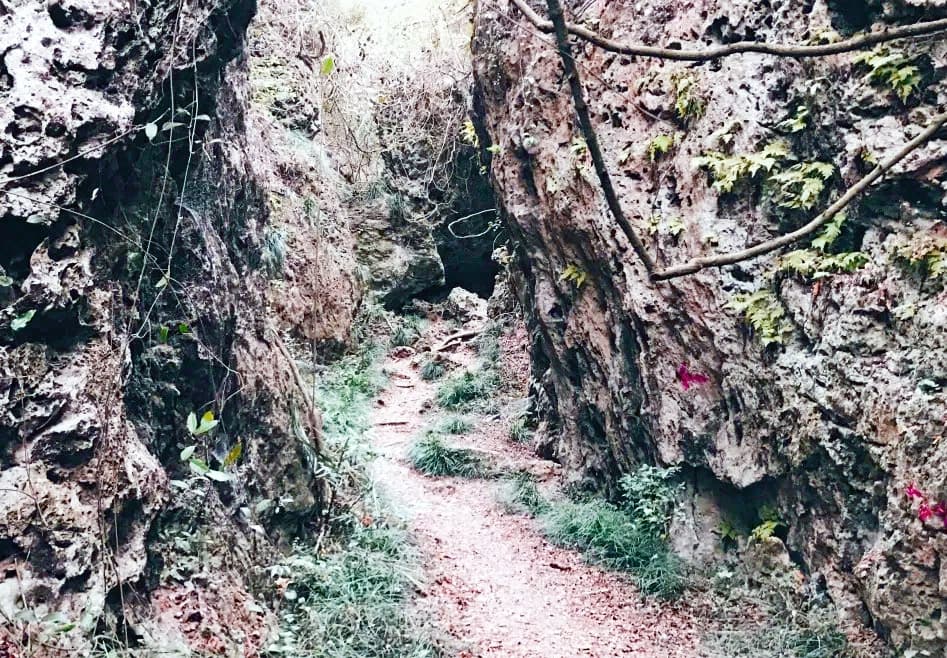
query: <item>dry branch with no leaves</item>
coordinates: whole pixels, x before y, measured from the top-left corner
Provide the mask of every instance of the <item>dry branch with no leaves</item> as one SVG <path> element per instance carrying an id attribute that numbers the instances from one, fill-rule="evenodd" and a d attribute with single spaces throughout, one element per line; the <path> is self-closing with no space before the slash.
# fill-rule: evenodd
<path id="1" fill-rule="evenodd" d="M 852 186 L 838 199 L 808 223 L 796 230 L 736 252 L 700 257 L 679 265 L 656 271 L 654 262 L 623 212 L 611 181 L 584 97 L 584 92 L 568 38 L 569 33 L 575 33 L 575 26 L 566 23 L 560 0 L 547 0 L 552 27 L 555 33 L 557 46 L 570 87 L 580 128 L 586 141 L 610 211 L 645 267 L 651 281 L 664 281 L 695 273 L 701 270 L 741 262 L 777 250 L 817 231 L 884 175 L 911 153 L 931 140 L 947 122 L 947 113 L 936 114 L 922 132 Z M 846 42 L 849 50 L 881 42 L 877 37 L 853 39 Z M 753 45 L 755 52 L 771 52 L 762 50 L 765 45 L 776 55 L 790 47 L 772 46 L 745 42 L 743 46 Z M 528 18 L 532 15 L 542 22 L 536 14 L 520 0 L 512 0 Z M 748 48 L 702 56 L 701 59 L 720 57 L 735 52 L 751 52 Z M 891 37 L 884 40 L 916 35 L 889 36 L 898 30 L 892 30 L 873 34 Z M 648 49 L 650 56 L 665 58 L 660 49 Z M 937 21 L 914 26 L 944 24 L 940 29 L 947 29 L 947 21 Z M 800 56 L 819 56 L 815 52 L 809 54 Z M 682 51 L 669 51 L 679 56 Z M 845 50 L 833 50 L 829 55 Z M 671 59 L 683 59 L 680 57 L 667 57 Z"/>
<path id="2" fill-rule="evenodd" d="M 639 56 L 681 61 L 706 61 L 742 53 L 758 53 L 798 58 L 821 57 L 853 51 L 892 41 L 928 35 L 947 30 L 947 18 L 870 32 L 850 39 L 828 44 L 806 45 L 774 44 L 744 41 L 698 50 L 684 50 L 623 43 L 604 37 L 580 25 L 565 22 L 566 32 L 583 39 L 605 50 L 631 56 Z M 543 20 L 524 0 L 511 0 L 538 30 L 549 33 L 555 33 L 554 21 Z"/>

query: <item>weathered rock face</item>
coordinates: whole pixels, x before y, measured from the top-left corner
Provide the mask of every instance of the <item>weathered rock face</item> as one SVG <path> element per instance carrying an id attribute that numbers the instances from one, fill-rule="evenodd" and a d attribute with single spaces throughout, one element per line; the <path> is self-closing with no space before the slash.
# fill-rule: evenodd
<path id="1" fill-rule="evenodd" d="M 947 537 L 936 514 L 924 524 L 904 487 L 913 481 L 934 502 L 947 494 L 947 476 L 938 465 L 947 455 L 943 441 L 947 392 L 947 294 L 933 267 L 905 267 L 904 256 L 937 260 L 944 247 L 945 142 L 939 139 L 912 155 L 854 210 L 831 251 L 864 253 L 865 264 L 853 272 L 816 277 L 775 270 L 771 257 L 652 285 L 607 210 L 591 162 L 581 143 L 567 84 L 551 37 L 523 38 L 523 30 L 536 32 L 507 0 L 480 0 L 476 16 L 474 48 L 480 142 L 500 147 L 490 167 L 515 252 L 516 284 L 532 330 L 534 369 L 547 437 L 542 447 L 576 473 L 606 482 L 643 460 L 682 465 L 694 474 L 695 489 L 719 508 L 735 504 L 750 509 L 773 500 L 789 530 L 786 544 L 850 616 L 872 624 L 898 647 L 942 651 L 947 645 L 947 593 L 943 571 Z M 891 156 L 945 102 L 943 40 L 901 45 L 921 79 L 903 102 L 854 55 L 801 61 L 749 54 L 697 65 L 616 56 L 583 44 L 576 50 L 595 124 L 623 207 L 660 265 L 677 264 L 697 255 L 733 251 L 798 226 L 866 170 L 866 162 Z M 718 2 L 672 3 L 645 0 L 638 3 L 568 2 L 567 13 L 612 38 L 648 44 L 694 46 L 741 40 L 803 42 L 819 35 L 939 16 L 935 3 Z M 796 159 L 774 165 L 774 171 L 789 171 L 793 162 L 826 162 L 836 165 L 811 209 L 790 208 L 776 181 L 750 176 L 722 194 L 693 162 L 696 156 L 756 154 L 775 139 L 783 139 Z M 755 333 L 730 305 L 735 295 L 770 291 Z M 761 346 L 769 324 L 779 340 Z M 655 137 L 673 138 L 664 153 Z"/>
<path id="2" fill-rule="evenodd" d="M 352 197 L 347 210 L 357 220 L 353 222 L 359 260 L 365 266 L 367 285 L 388 308 L 400 308 L 414 296 L 444 296 L 457 285 L 489 298 L 499 266 L 491 259 L 497 228 L 492 191 L 476 150 L 460 137 L 469 100 L 450 79 L 429 89 L 423 79 L 442 73 L 435 69 L 418 73 L 419 80 L 402 82 L 402 86 L 391 90 L 386 101 L 378 106 L 375 118 L 382 154 L 381 180 Z"/>
<path id="3" fill-rule="evenodd" d="M 317 472 L 319 423 L 268 315 L 267 244 L 272 188 L 261 176 L 261 154 L 248 146 L 248 90 L 243 36 L 256 7 L 253 0 L 129 3 L 70 1 L 0 3 L 0 124 L 0 276 L 0 448 L 0 610 L 17 624 L 0 633 L 44 635 L 79 656 L 92 632 L 126 624 L 123 636 L 139 642 L 249 655 L 261 644 L 266 620 L 246 607 L 249 566 L 320 516 L 322 488 Z M 298 334 L 317 340 L 341 340 L 356 302 L 339 298 L 353 282 L 350 256 L 332 278 L 311 270 L 304 260 L 288 261 L 289 272 L 309 280 L 313 294 L 330 283 L 329 312 L 286 313 Z M 213 411 L 221 424 L 210 433 L 189 434 L 186 419 L 191 412 Z M 325 235 L 300 222 L 294 244 L 318 243 Z M 190 477 L 204 463 L 215 470 L 215 480 Z M 190 445 L 201 462 L 190 465 L 179 456 Z M 194 601 L 201 601 L 205 623 L 195 623 Z"/>

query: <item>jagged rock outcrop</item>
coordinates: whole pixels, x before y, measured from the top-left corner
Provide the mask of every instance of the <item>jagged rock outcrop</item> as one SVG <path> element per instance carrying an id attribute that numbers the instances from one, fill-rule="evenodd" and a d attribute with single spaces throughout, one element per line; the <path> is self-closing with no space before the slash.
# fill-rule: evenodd
<path id="1" fill-rule="evenodd" d="M 944 409 L 947 408 L 947 295 L 943 276 L 947 145 L 941 138 L 910 156 L 851 212 L 830 253 L 861 253 L 850 273 L 789 264 L 774 273 L 775 258 L 761 258 L 665 283 L 652 283 L 609 213 L 576 123 L 568 86 L 550 38 L 523 36 L 536 31 L 507 0 L 479 0 L 473 41 L 476 77 L 475 107 L 482 146 L 493 146 L 492 175 L 514 254 L 514 277 L 533 337 L 533 359 L 546 440 L 540 447 L 576 473 L 606 483 L 643 461 L 683 465 L 703 498 L 700 528 L 707 543 L 720 515 L 748 515 L 764 503 L 776 504 L 790 551 L 822 583 L 849 618 L 869 623 L 897 648 L 943 652 L 947 644 L 946 538 L 941 517 L 919 518 L 919 499 L 905 495 L 905 488 L 915 482 L 932 503 L 947 495 Z M 912 136 L 944 104 L 945 49 L 942 38 L 891 46 L 905 55 L 893 77 L 854 54 L 810 61 L 751 54 L 697 64 L 624 57 L 580 43 L 576 49 L 590 108 L 624 210 L 661 266 L 713 252 L 731 252 L 793 228 Z M 610 37 L 659 46 L 691 47 L 742 40 L 804 41 L 944 15 L 939 2 L 567 2 L 568 15 Z M 725 160 L 715 179 L 724 180 L 741 154 L 759 157 L 766 145 L 780 139 L 790 154 L 776 157 L 772 172 L 789 172 L 782 179 L 736 172 L 734 184 L 714 187 L 713 165 L 694 166 L 699 156 Z M 782 185 L 803 170 L 793 165 L 818 162 L 834 165 L 825 176 L 811 183 L 817 203 L 800 199 L 800 187 Z M 733 306 L 738 294 L 755 296 L 755 331 Z M 905 75 L 917 81 L 910 89 L 896 87 Z"/>
<path id="2" fill-rule="evenodd" d="M 263 642 L 268 618 L 247 602 L 251 567 L 321 517 L 324 488 L 318 474 L 319 422 L 267 309 L 282 305 L 283 328 L 314 341 L 344 341 L 356 300 L 352 258 L 339 245 L 334 262 L 310 263 L 327 234 L 308 221 L 294 220 L 285 242 L 308 255 L 286 255 L 285 270 L 313 297 L 330 287 L 319 308 L 295 310 L 293 299 L 271 292 L 271 209 L 280 184 L 266 178 L 265 150 L 248 138 L 249 91 L 243 36 L 256 8 L 254 0 L 203 0 L 133 3 L 54 0 L 0 3 L 0 124 L 0 268 L 0 478 L 0 610 L 5 618 L 0 641 L 14 647 L 28 635 L 78 656 L 88 651 L 90 637 L 116 632 L 122 644 L 252 655 Z M 188 414 L 212 411 L 220 424 L 210 432 L 189 432 Z M 316 184 L 295 178 L 294 202 Z M 212 479 L 191 477 L 211 467 Z"/>

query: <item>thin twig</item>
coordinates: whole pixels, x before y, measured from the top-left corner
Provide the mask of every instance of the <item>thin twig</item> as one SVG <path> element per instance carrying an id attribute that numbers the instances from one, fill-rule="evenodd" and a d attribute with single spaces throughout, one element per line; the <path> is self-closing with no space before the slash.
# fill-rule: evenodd
<path id="1" fill-rule="evenodd" d="M 947 122 L 947 112 L 935 116 L 924 131 L 908 142 L 897 152 L 849 188 L 844 194 L 810 222 L 796 230 L 737 252 L 696 258 L 683 264 L 652 273 L 652 280 L 662 281 L 694 273 L 703 269 L 721 266 L 747 260 L 768 253 L 797 241 L 819 229 L 852 202 L 858 196 L 911 153 L 932 139 L 935 135 Z"/>
<path id="2" fill-rule="evenodd" d="M 927 35 L 947 30 L 947 18 L 871 32 L 836 43 L 815 45 L 793 45 L 743 41 L 700 50 L 683 50 L 622 43 L 602 36 L 582 26 L 571 23 L 564 23 L 565 31 L 588 41 L 605 50 L 625 55 L 650 57 L 680 61 L 706 61 L 742 53 L 758 53 L 798 58 L 821 57 L 848 52 L 891 41 Z M 544 20 L 523 0 L 511 0 L 514 4 L 538 30 L 549 33 L 556 31 L 555 20 L 550 10 L 551 21 Z"/>
<path id="3" fill-rule="evenodd" d="M 613 187 L 591 119 L 584 95 L 582 84 L 572 54 L 568 39 L 562 6 L 558 0 L 546 0 L 555 29 L 557 46 L 570 87 L 578 120 L 609 208 L 612 214 L 630 242 L 632 247 L 644 265 L 649 274 L 654 270 L 654 264 L 644 246 L 625 216 Z"/>

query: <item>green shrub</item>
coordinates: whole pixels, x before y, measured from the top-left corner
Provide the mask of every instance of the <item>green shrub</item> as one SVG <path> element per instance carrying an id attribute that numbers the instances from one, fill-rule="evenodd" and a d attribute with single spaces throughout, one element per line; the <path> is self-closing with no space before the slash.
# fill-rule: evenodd
<path id="1" fill-rule="evenodd" d="M 473 424 L 468 419 L 458 416 L 453 416 L 443 420 L 438 426 L 438 431 L 442 433 L 456 435 L 465 434 L 473 428 Z"/>
<path id="2" fill-rule="evenodd" d="M 437 435 L 429 435 L 415 442 L 409 453 L 410 460 L 416 470 L 427 475 L 436 476 L 450 476 L 473 477 L 479 474 L 482 470 L 482 463 L 479 457 L 472 451 L 467 449 L 448 446 Z"/>
<path id="3" fill-rule="evenodd" d="M 270 577 L 290 580 L 280 612 L 278 636 L 265 649 L 264 655 L 271 657 L 284 656 L 294 658 L 362 658 L 366 656 L 385 658 L 433 658 L 444 654 L 428 640 L 409 616 L 407 605 L 413 588 L 416 559 L 408 549 L 405 534 L 392 528 L 355 524 L 347 543 L 328 555 L 319 556 L 307 548 L 299 547 L 279 564 L 269 569 Z"/>
<path id="4" fill-rule="evenodd" d="M 679 468 L 663 468 L 647 465 L 640 465 L 633 474 L 625 474 L 618 482 L 623 495 L 624 507 L 637 524 L 649 533 L 659 536 L 666 536 L 675 508 L 683 490 L 684 485 L 675 481 L 679 472 Z"/>
<path id="5" fill-rule="evenodd" d="M 443 363 L 433 360 L 427 360 L 422 364 L 420 371 L 421 378 L 425 381 L 434 381 L 442 378 L 446 373 L 446 368 Z"/>
<path id="6" fill-rule="evenodd" d="M 498 384 L 498 378 L 495 372 L 491 370 L 482 370 L 472 371 L 468 370 L 447 380 L 437 391 L 436 398 L 439 405 L 444 408 L 453 410 L 467 408 L 471 403 L 487 398 L 494 391 Z"/>

